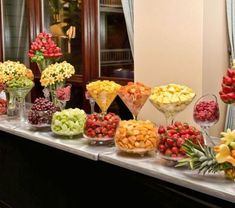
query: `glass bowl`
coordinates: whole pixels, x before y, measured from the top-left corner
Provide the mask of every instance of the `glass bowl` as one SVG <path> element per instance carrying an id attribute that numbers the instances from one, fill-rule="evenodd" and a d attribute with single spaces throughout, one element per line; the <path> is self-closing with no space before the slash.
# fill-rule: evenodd
<path id="1" fill-rule="evenodd" d="M 113 142 L 113 138 L 114 136 L 120 120 L 120 117 L 113 113 L 102 114 L 94 113 L 89 115 L 88 114 L 86 121 L 84 131 L 84 137 L 88 139 L 91 145 L 92 144 L 108 144 Z"/>
<path id="2" fill-rule="evenodd" d="M 86 85 L 86 88 L 89 94 L 95 101 L 101 110 L 103 115 L 107 113 L 107 110 L 115 98 L 116 98 L 117 94 L 118 91 L 121 86 L 113 81 L 105 80 L 99 80 L 90 83 Z"/>
<path id="3" fill-rule="evenodd" d="M 39 128 L 48 127 L 50 126 L 52 118 L 52 116 L 54 112 L 53 112 L 49 110 L 40 110 L 42 111 L 36 110 L 29 110 L 28 115 L 28 122 L 31 127 Z"/>
<path id="4" fill-rule="evenodd" d="M 149 99 L 153 106 L 161 112 L 163 113 L 166 119 L 166 124 L 168 125 L 173 123 L 175 118 L 176 114 L 182 111 L 191 103 L 194 98 L 196 94 L 189 88 L 187 86 L 174 84 L 169 84 L 165 86 L 155 87 L 152 91 L 151 95 Z"/>
<path id="5" fill-rule="evenodd" d="M 208 94 L 201 96 L 196 102 L 194 106 L 193 116 L 195 123 L 199 124 L 203 133 L 204 140 L 206 145 L 213 146 L 215 145 L 215 143 L 212 138 L 209 134 L 209 131 L 210 127 L 214 125 L 218 122 L 219 118 L 219 108 L 217 98 L 214 94 Z"/>
<path id="6" fill-rule="evenodd" d="M 51 125 L 51 129 L 53 133 L 57 135 L 69 137 L 71 138 L 76 135 L 82 135 L 84 130 L 84 127 L 86 119 L 86 113 L 82 110 L 78 108 L 73 108 L 75 109 L 69 108 L 71 109 L 67 109 L 60 111 L 58 111 L 53 114 Z"/>
<path id="7" fill-rule="evenodd" d="M 157 154 L 160 159 L 162 159 L 167 166 L 175 166 L 178 162 L 178 161 L 182 159 L 187 158 L 187 157 L 186 155 L 181 157 L 172 157 L 164 155 L 159 152 Z"/>
<path id="8" fill-rule="evenodd" d="M 117 148 L 118 149 L 124 152 L 138 154 L 142 156 L 147 153 L 155 150 L 159 139 L 157 133 L 156 125 L 150 121 L 136 120 L 129 120 L 127 121 L 120 121 L 120 122 L 115 135 L 115 144 Z"/>
<path id="9" fill-rule="evenodd" d="M 134 119 L 137 120 L 137 117 L 140 111 L 144 105 L 151 93 L 151 88 L 146 86 L 143 84 L 138 82 L 134 83 L 135 82 L 130 82 L 126 85 L 121 87 L 118 92 L 118 95 L 125 104 L 132 114 Z"/>

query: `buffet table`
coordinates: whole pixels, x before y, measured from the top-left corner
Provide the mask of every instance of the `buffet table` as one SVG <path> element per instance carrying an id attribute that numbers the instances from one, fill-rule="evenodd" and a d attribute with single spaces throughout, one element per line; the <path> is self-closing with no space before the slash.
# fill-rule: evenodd
<path id="1" fill-rule="evenodd" d="M 82 138 L 68 139 L 61 139 L 60 137 L 56 137 L 53 133 L 47 130 L 36 131 L 30 128 L 27 124 L 23 126 L 13 120 L 9 120 L 7 117 L 1 116 L 0 121 L 0 130 L 7 133 L 38 143 L 52 147 L 90 160 L 97 161 L 102 164 L 105 163 L 110 164 L 113 166 L 118 166 L 131 171 L 139 173 L 167 182 L 199 192 L 211 196 L 215 198 L 224 200 L 228 203 L 235 203 L 235 183 L 232 182 L 225 179 L 223 174 L 216 174 L 204 176 L 198 175 L 197 173 L 190 170 L 179 168 L 175 168 L 171 167 L 155 155 L 149 155 L 144 157 L 136 156 L 132 156 L 118 152 L 114 147 L 96 146 L 92 146 L 88 144 L 86 139 Z M 0 156 L 1 158 L 1 151 Z"/>

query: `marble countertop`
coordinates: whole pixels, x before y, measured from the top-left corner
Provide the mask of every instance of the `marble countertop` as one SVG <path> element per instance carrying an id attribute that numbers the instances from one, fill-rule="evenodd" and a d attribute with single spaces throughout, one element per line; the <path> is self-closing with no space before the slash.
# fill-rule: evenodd
<path id="1" fill-rule="evenodd" d="M 1 115 L 0 120 L 0 130 L 13 134 L 20 137 L 24 138 L 43 144 L 74 154 L 93 160 L 98 160 L 98 157 L 101 152 L 109 152 L 111 148 L 112 147 L 99 146 L 95 146 L 89 145 L 87 139 L 79 137 L 75 137 L 72 139 L 64 138 L 57 136 L 50 131 L 50 129 L 46 128 L 37 129 L 33 128 L 26 124 L 22 125 L 17 121 L 13 120 L 10 120 L 6 117 Z"/>
<path id="2" fill-rule="evenodd" d="M 197 174 L 197 172 L 181 168 L 175 168 L 165 161 L 161 159 L 154 153 L 142 157 L 138 155 L 135 156 L 119 152 L 115 147 L 97 146 L 89 145 L 87 140 L 85 138 L 63 139 L 55 135 L 48 130 L 44 130 L 36 131 L 28 126 L 27 124 L 21 125 L 18 121 L 10 120 L 4 116 L 0 116 L 0 130 L 6 132 L 43 144 L 90 159 L 95 161 L 100 160 L 115 165 L 165 181 L 178 185 L 222 199 L 235 203 L 235 183 L 225 179 L 223 173 L 219 174 L 212 174 L 203 176 Z"/>
<path id="3" fill-rule="evenodd" d="M 113 152 L 100 153 L 99 160 L 131 170 L 140 173 L 172 183 L 181 186 L 200 192 L 229 201 L 235 203 L 235 183 L 225 179 L 223 173 L 217 174 L 212 174 L 203 176 L 198 174 L 197 171 L 193 171 L 185 168 L 175 168 L 173 164 L 161 159 L 155 154 L 147 156 L 142 157 L 137 155 L 135 156 L 123 153 L 113 148 Z"/>

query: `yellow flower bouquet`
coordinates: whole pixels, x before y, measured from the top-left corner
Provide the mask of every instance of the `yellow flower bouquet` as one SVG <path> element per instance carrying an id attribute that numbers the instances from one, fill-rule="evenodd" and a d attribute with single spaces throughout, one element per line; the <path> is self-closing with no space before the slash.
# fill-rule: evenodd
<path id="1" fill-rule="evenodd" d="M 21 77 L 25 77 L 31 80 L 33 80 L 34 76 L 31 70 L 29 69 L 23 64 L 22 63 L 8 60 L 2 63 L 0 63 L 0 83 L 2 84 L 6 84 L 9 80 L 10 82 L 13 78 L 16 79 L 17 79 Z"/>
<path id="2" fill-rule="evenodd" d="M 42 72 L 40 81 L 42 86 L 45 87 L 44 93 L 45 97 L 49 98 L 50 97 L 52 101 L 56 106 L 60 108 L 60 110 L 64 108 L 65 106 L 65 101 L 68 101 L 70 97 L 71 90 L 71 86 L 69 85 L 65 87 L 66 80 L 72 76 L 74 73 L 75 75 L 75 67 L 65 61 L 64 62 L 52 64 L 50 65 L 44 70 Z"/>
<path id="3" fill-rule="evenodd" d="M 24 121 L 25 107 L 25 98 L 26 96 L 34 86 L 34 82 L 32 81 L 34 77 L 34 76 L 31 70 L 29 69 L 23 64 L 22 63 L 8 60 L 2 63 L 0 63 L 0 85 L 4 85 L 7 101 L 7 112 L 8 116 L 14 116 L 19 115 L 21 121 Z"/>

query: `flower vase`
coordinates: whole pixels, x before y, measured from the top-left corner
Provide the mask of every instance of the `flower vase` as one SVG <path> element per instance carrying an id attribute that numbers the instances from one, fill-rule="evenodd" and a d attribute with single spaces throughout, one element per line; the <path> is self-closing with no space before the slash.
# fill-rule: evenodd
<path id="1" fill-rule="evenodd" d="M 9 88 L 5 90 L 6 97 L 7 101 L 7 115 L 8 117 L 12 117 L 17 116 L 16 100 L 16 97 L 14 93 L 13 93 Z"/>
<path id="2" fill-rule="evenodd" d="M 6 90 L 8 93 L 9 94 L 8 99 L 8 107 L 7 112 L 8 116 L 19 116 L 19 119 L 21 123 L 24 123 L 25 121 L 25 110 L 26 112 L 25 105 L 25 98 L 32 88 L 33 86 L 32 87 L 16 88 L 6 88 Z"/>

